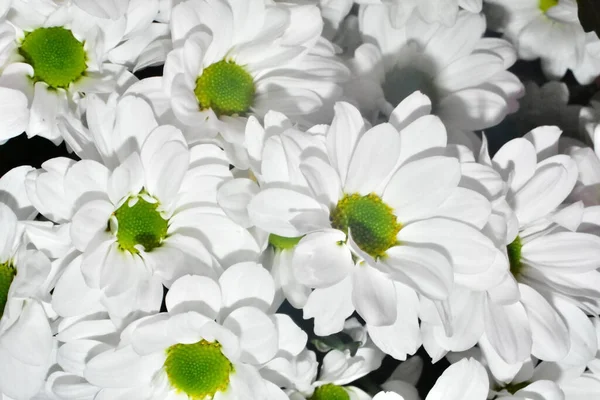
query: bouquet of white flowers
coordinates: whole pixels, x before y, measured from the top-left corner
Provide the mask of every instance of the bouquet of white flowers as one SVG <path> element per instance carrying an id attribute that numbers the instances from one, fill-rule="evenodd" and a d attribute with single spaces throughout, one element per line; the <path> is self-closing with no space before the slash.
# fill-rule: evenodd
<path id="1" fill-rule="evenodd" d="M 600 38 L 579 23 L 577 2 L 573 0 L 0 0 L 0 345 L 0 400 L 600 400 L 600 139 Z"/>

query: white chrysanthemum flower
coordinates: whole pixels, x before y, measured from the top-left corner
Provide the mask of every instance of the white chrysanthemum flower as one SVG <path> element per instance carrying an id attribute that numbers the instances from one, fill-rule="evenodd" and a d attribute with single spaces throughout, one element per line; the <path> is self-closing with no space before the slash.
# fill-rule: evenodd
<path id="1" fill-rule="evenodd" d="M 485 369 L 476 359 L 464 359 L 452 365 L 444 371 L 424 400 L 486 400 L 488 393 L 489 379 Z M 392 389 L 385 389 L 391 391 L 381 392 L 374 396 L 372 400 L 419 400 L 419 395 L 413 396 L 395 393 Z"/>
<path id="2" fill-rule="evenodd" d="M 87 380 L 98 387 L 110 389 L 116 394 L 136 393 L 136 399 L 173 398 L 226 399 L 286 399 L 285 395 L 277 386 L 261 377 L 259 368 L 282 352 L 297 356 L 305 347 L 307 336 L 287 316 L 267 313 L 273 300 L 274 286 L 268 271 L 255 263 L 240 263 L 231 267 L 216 281 L 207 277 L 187 275 L 174 282 L 165 299 L 168 312 L 140 319 L 127 327 L 117 348 L 97 355 L 88 362 L 84 374 Z"/>
<path id="3" fill-rule="evenodd" d="M 264 0 L 255 0 L 240 2 L 229 0 L 210 1 L 202 0 L 189 0 L 174 6 L 171 18 L 171 36 L 175 47 L 167 57 L 163 77 L 144 80 L 130 89 L 153 99 L 156 113 L 164 120 L 180 127 L 190 142 L 216 138 L 224 141 L 223 145 L 236 166 L 247 168 L 247 155 L 244 148 L 243 133 L 248 115 L 254 114 L 261 118 L 270 110 L 282 111 L 296 121 L 317 123 L 313 119 L 326 121 L 331 118 L 333 102 L 341 96 L 340 82 L 346 81 L 349 74 L 344 64 L 335 57 L 333 46 L 320 36 L 323 24 L 319 10 L 315 5 L 265 4 Z"/>
<path id="4" fill-rule="evenodd" d="M 235 263 L 239 258 L 248 259 L 258 256 L 258 246 L 250 234 L 227 217 L 216 203 L 217 186 L 231 177 L 228 161 L 222 150 L 211 144 L 188 147 L 180 131 L 172 126 L 158 126 L 149 105 L 139 98 L 127 96 L 117 102 L 115 96 L 107 104 L 96 98 L 91 101 L 87 111 L 88 130 L 82 126 L 65 126 L 65 135 L 78 153 L 90 158 L 79 162 L 60 158 L 44 162 L 42 170 L 32 172 L 28 178 L 29 194 L 37 208 L 49 219 L 59 224 L 68 224 L 73 246 L 83 254 L 80 261 L 75 260 L 67 270 L 72 272 L 61 277 L 58 281 L 53 300 L 60 315 L 75 315 L 85 302 L 72 302 L 73 293 L 86 297 L 99 295 L 117 300 L 118 296 L 133 292 L 141 296 L 160 292 L 162 284 L 166 285 L 186 273 L 215 274 L 220 267 L 213 259 L 225 266 Z M 114 304 L 125 314 L 135 309 L 135 302 L 126 304 L 122 299 Z"/>
<path id="5" fill-rule="evenodd" d="M 2 227 L 0 241 L 0 397 L 18 400 L 26 400 L 32 398 L 41 388 L 49 368 L 53 361 L 54 340 L 45 307 L 50 300 L 51 280 L 51 262 L 42 252 L 31 247 L 26 231 L 28 220 L 36 216 L 28 200 L 23 187 L 25 175 L 32 167 L 18 167 L 5 174 L 0 180 L 0 223 Z"/>
<path id="6" fill-rule="evenodd" d="M 517 100 L 523 89 L 518 78 L 506 70 L 517 60 L 514 50 L 508 41 L 495 38 L 483 38 L 486 22 L 483 16 L 460 11 L 456 24 L 450 27 L 428 24 L 416 17 L 412 16 L 402 28 L 394 28 L 385 16 L 389 10 L 382 6 L 364 6 L 360 12 L 360 28 L 366 43 L 357 49 L 351 62 L 354 76 L 347 86 L 348 93 L 370 118 L 376 118 L 379 112 L 389 115 L 396 105 L 416 90 L 420 90 L 430 98 L 433 106 L 433 113 L 439 116 L 446 126 L 450 143 L 464 144 L 473 149 L 478 148 L 476 138 L 471 131 L 488 128 L 497 124 L 509 113 L 517 110 L 518 104 Z"/>
<path id="7" fill-rule="evenodd" d="M 378 349 L 368 337 L 366 328 L 357 320 L 353 318 L 346 321 L 344 331 L 357 347 L 353 347 L 354 352 L 347 348 L 343 349 L 332 349 L 324 343 L 317 343 L 317 348 L 321 351 L 327 352 L 323 359 L 319 373 L 317 378 L 318 363 L 315 354 L 311 351 L 305 350 L 292 357 L 278 357 L 267 363 L 260 373 L 278 386 L 286 388 L 286 392 L 291 399 L 327 399 L 331 397 L 352 400 L 362 400 L 369 397 L 361 390 L 349 384 L 365 376 L 380 367 L 385 354 Z"/>
<path id="8" fill-rule="evenodd" d="M 562 204 L 571 192 L 577 179 L 577 166 L 570 157 L 557 154 L 560 130 L 553 127 L 542 127 L 531 132 L 523 138 L 512 140 L 502 147 L 491 160 L 483 147 L 479 161 L 496 169 L 507 183 L 506 200 L 495 203 L 494 213 L 498 218 L 488 227 L 499 245 L 506 245 L 510 269 L 497 287 L 488 291 L 484 313 L 485 334 L 479 344 L 485 352 L 494 375 L 499 379 L 511 378 L 510 373 L 494 366 L 506 364 L 521 364 L 532 355 L 539 359 L 574 364 L 581 357 L 577 337 L 592 328 L 583 311 L 596 313 L 598 308 L 596 283 L 599 279 L 600 237 L 576 231 L 582 219 L 583 209 L 580 203 L 560 208 Z"/>
<path id="9" fill-rule="evenodd" d="M 152 5 L 158 1 L 131 0 L 125 14 L 115 20 L 96 17 L 69 3 L 58 4 L 51 0 L 39 0 L 35 2 L 16 0 L 11 2 L 6 18 L 0 25 L 0 35 L 3 45 L 0 51 L 0 63 L 2 70 L 0 77 L 0 100 L 2 104 L 0 141 L 3 142 L 26 131 L 29 137 L 39 135 L 58 143 L 62 140 L 56 126 L 56 117 L 76 108 L 76 103 L 83 93 L 110 93 L 123 88 L 135 79 L 124 67 L 116 64 L 146 65 L 161 61 L 151 43 L 167 32 L 160 32 L 152 24 Z"/>
<path id="10" fill-rule="evenodd" d="M 600 73 L 600 69 L 596 63 L 600 41 L 593 33 L 586 34 L 580 24 L 576 0 L 487 0 L 484 9 L 490 21 L 491 28 L 504 33 L 505 37 L 515 45 L 520 59 L 529 60 L 540 58 L 543 71 L 547 78 L 557 80 L 563 77 L 569 68 L 573 71 L 576 78 L 581 84 L 589 84 Z"/>
<path id="11" fill-rule="evenodd" d="M 305 318 L 315 317 L 315 331 L 322 336 L 341 331 L 345 319 L 355 310 L 366 320 L 373 341 L 386 352 L 402 358 L 406 356 L 392 340 L 401 331 L 409 337 L 406 347 L 418 346 L 418 336 L 413 336 L 417 321 L 417 293 L 438 300 L 446 298 L 452 286 L 455 274 L 474 274 L 488 270 L 496 260 L 498 252 L 491 241 L 477 229 L 463 222 L 462 205 L 469 204 L 470 219 L 486 221 L 491 207 L 479 194 L 458 186 L 461 174 L 459 160 L 441 155 L 446 149 L 445 129 L 437 117 L 429 116 L 430 104 L 424 95 L 416 93 L 399 106 L 388 123 L 368 129 L 357 109 L 346 103 L 337 103 L 335 118 L 321 145 L 303 147 L 301 143 L 288 145 L 303 149 L 298 163 L 286 166 L 304 184 L 295 186 L 293 181 L 264 188 L 249 201 L 248 210 L 252 223 L 271 234 L 296 239 L 292 262 L 292 273 L 296 281 L 315 289 L 309 296 L 304 307 Z M 277 171 L 284 171 L 286 160 L 280 161 Z"/>
<path id="12" fill-rule="evenodd" d="M 455 24 L 458 15 L 459 7 L 473 13 L 481 13 L 483 0 L 355 0 L 356 3 L 364 5 L 389 5 L 389 18 L 393 26 L 397 28 L 401 28 L 411 16 L 414 12 L 424 20 L 429 23 L 441 23 L 447 26 L 451 26 Z"/>

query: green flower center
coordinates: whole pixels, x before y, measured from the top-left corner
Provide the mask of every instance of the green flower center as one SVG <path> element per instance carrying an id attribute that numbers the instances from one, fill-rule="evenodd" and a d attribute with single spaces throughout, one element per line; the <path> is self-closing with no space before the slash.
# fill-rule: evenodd
<path id="1" fill-rule="evenodd" d="M 274 234 L 270 234 L 268 239 L 270 245 L 279 250 L 283 250 L 290 249 L 294 248 L 299 242 L 303 236 L 297 237 L 285 237 Z"/>
<path id="2" fill-rule="evenodd" d="M 521 239 L 518 235 L 511 244 L 507 245 L 507 250 L 509 261 L 511 274 L 516 278 L 519 276 L 522 271 L 523 266 L 522 263 L 521 258 L 522 244 Z"/>
<path id="3" fill-rule="evenodd" d="M 420 91 L 429 97 L 434 108 L 440 99 L 440 93 L 436 86 L 432 77 L 418 68 L 411 66 L 401 68 L 393 68 L 386 74 L 383 88 L 385 99 L 395 107 L 405 99 L 416 91 Z"/>
<path id="4" fill-rule="evenodd" d="M 148 202 L 140 196 L 130 198 L 114 212 L 118 224 L 116 236 L 121 249 L 129 251 L 133 253 L 138 253 L 137 245 L 142 245 L 147 253 L 160 245 L 167 234 L 168 221 L 163 218 L 158 210 L 159 202 L 152 203 Z M 133 206 L 128 205 L 133 198 L 137 200 Z"/>
<path id="5" fill-rule="evenodd" d="M 218 115 L 225 115 L 244 114 L 249 110 L 253 103 L 255 92 L 254 82 L 252 76 L 242 67 L 231 61 L 222 60 L 209 66 L 203 70 L 202 74 L 197 78 L 194 92 L 197 98 L 201 110 L 207 109 L 211 109 Z"/>
<path id="6" fill-rule="evenodd" d="M 353 239 L 360 249 L 375 258 L 383 257 L 386 251 L 397 244 L 396 234 L 401 230 L 401 225 L 397 220 L 390 207 L 383 202 L 375 193 L 364 196 L 357 194 L 345 195 L 337 204 L 330 217 L 332 225 L 335 229 L 339 229 L 347 234 L 349 228 Z"/>
<path id="7" fill-rule="evenodd" d="M 10 287 L 15 277 L 17 272 L 11 262 L 8 262 L 0 264 L 0 318 L 2 317 L 8 299 L 8 295 Z"/>
<path id="8" fill-rule="evenodd" d="M 342 387 L 335 385 L 331 384 L 327 384 L 317 388 L 312 395 L 309 400 L 350 400 L 350 397 L 347 391 Z"/>
<path id="9" fill-rule="evenodd" d="M 545 13 L 551 8 L 559 4 L 559 0 L 539 0 L 539 9 L 544 13 Z"/>
<path id="10" fill-rule="evenodd" d="M 229 385 L 230 375 L 234 370 L 231 362 L 222 354 L 221 345 L 217 342 L 209 342 L 205 340 L 192 344 L 177 344 L 167 348 L 167 357 L 164 365 L 170 384 L 179 391 L 184 393 L 194 400 L 203 400 L 207 397 L 211 399 L 219 391 L 225 391 Z"/>
<path id="11" fill-rule="evenodd" d="M 33 82 L 43 81 L 52 88 L 68 88 L 70 84 L 76 81 L 83 76 L 86 70 L 86 53 L 84 49 L 84 44 L 76 39 L 70 30 L 60 27 L 52 27 L 48 28 L 38 28 L 26 34 L 19 50 L 20 55 L 34 68 Z"/>

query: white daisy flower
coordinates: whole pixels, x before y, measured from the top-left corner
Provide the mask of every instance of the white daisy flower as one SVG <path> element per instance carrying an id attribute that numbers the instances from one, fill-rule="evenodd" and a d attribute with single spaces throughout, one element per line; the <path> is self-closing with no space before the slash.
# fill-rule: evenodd
<path id="1" fill-rule="evenodd" d="M 100 294 L 108 299 L 134 292 L 133 299 L 162 291 L 161 284 L 167 285 L 185 273 L 219 274 L 220 265 L 228 266 L 240 260 L 259 256 L 258 246 L 250 234 L 227 217 L 216 203 L 216 191 L 219 184 L 231 178 L 228 162 L 222 150 L 213 145 L 199 145 L 189 149 L 180 131 L 172 126 L 158 126 L 149 105 L 139 98 L 127 96 L 117 101 L 115 96 L 107 104 L 97 98 L 91 100 L 86 114 L 89 130 L 82 126 L 64 125 L 67 140 L 79 154 L 91 158 L 78 162 L 60 158 L 44 162 L 41 170 L 30 173 L 27 184 L 33 203 L 49 219 L 59 224 L 68 224 L 74 248 L 83 253 L 79 264 L 66 269 L 73 272 L 59 278 L 54 297 L 54 306 L 62 316 L 75 316 L 84 302 L 74 303 L 70 300 L 74 292 L 88 297 Z M 121 299 L 116 302 L 124 316 L 135 309 L 135 302 L 127 304 Z"/>
<path id="2" fill-rule="evenodd" d="M 466 358 L 448 367 L 437 380 L 435 384 L 424 400 L 486 400 L 488 393 L 489 380 L 484 367 L 476 360 L 472 358 L 468 359 Z M 379 392 L 372 400 L 418 400 L 419 396 L 413 397 L 403 396 L 392 391 Z"/>
<path id="3" fill-rule="evenodd" d="M 211 2 L 204 0 L 189 0 L 174 6 L 171 18 L 171 35 L 175 49 L 167 57 L 163 77 L 144 80 L 130 89 L 153 99 L 155 110 L 163 120 L 179 126 L 191 143 L 219 137 L 236 166 L 247 168 L 247 155 L 244 148 L 243 133 L 248 115 L 254 114 L 261 118 L 270 110 L 282 111 L 296 121 L 315 123 L 315 119 L 331 119 L 332 105 L 341 95 L 340 82 L 347 80 L 349 73 L 344 64 L 335 57 L 333 46 L 320 36 L 323 23 L 318 7 L 309 5 L 267 4 L 262 0 L 240 2 L 225 0 Z"/>
<path id="4" fill-rule="evenodd" d="M 586 34 L 581 26 L 579 20 L 576 0 L 487 0 L 484 9 L 490 21 L 491 28 L 504 33 L 504 37 L 511 41 L 515 45 L 520 59 L 528 60 L 541 59 L 542 67 L 544 73 L 548 79 L 559 80 L 565 75 L 569 68 L 574 71 L 576 79 L 582 84 L 587 84 L 593 81 L 600 71 L 597 65 L 592 65 L 595 60 L 600 41 L 593 33 Z"/>
<path id="5" fill-rule="evenodd" d="M 292 357 L 276 358 L 267 363 L 260 373 L 278 386 L 286 388 L 286 392 L 291 399 L 325 399 L 338 395 L 341 399 L 356 400 L 362 400 L 366 394 L 361 390 L 349 384 L 367 375 L 380 367 L 385 354 L 378 349 L 368 337 L 367 330 L 358 320 L 353 318 L 346 321 L 344 331 L 358 348 L 354 348 L 354 352 L 349 349 L 333 349 L 322 342 L 316 344 L 319 351 L 327 352 L 322 361 L 320 371 L 317 376 L 318 364 L 314 352 L 306 350 Z"/>
<path id="6" fill-rule="evenodd" d="M 126 328 L 127 335 L 122 334 L 118 348 L 98 355 L 88 362 L 84 374 L 87 380 L 98 387 L 109 388 L 116 394 L 136 393 L 137 399 L 170 398 L 231 399 L 286 399 L 285 395 L 277 386 L 261 377 L 257 369 L 283 351 L 293 355 L 300 354 L 306 343 L 306 335 L 285 315 L 266 313 L 273 300 L 274 288 L 270 274 L 259 265 L 246 262 L 231 267 L 216 281 L 207 277 L 187 275 L 174 282 L 165 299 L 168 313 L 158 314 L 136 321 Z"/>
<path id="7" fill-rule="evenodd" d="M 484 316 L 485 334 L 479 342 L 489 360 L 518 365 L 528 359 L 530 354 L 539 359 L 569 363 L 580 357 L 576 337 L 592 327 L 582 310 L 595 313 L 598 307 L 595 283 L 599 280 L 600 238 L 591 234 L 576 232 L 582 218 L 583 208 L 580 203 L 560 208 L 562 204 L 571 192 L 577 179 L 577 165 L 567 156 L 557 154 L 560 130 L 554 127 L 543 127 L 530 132 L 523 138 L 512 140 L 500 149 L 490 161 L 484 146 L 480 161 L 495 168 L 505 180 L 507 186 L 506 203 L 496 203 L 495 214 L 505 216 L 489 227 L 499 244 L 506 245 L 510 268 L 497 288 L 488 291 Z M 492 371 L 498 379 L 502 379 L 504 373 L 491 365 Z"/>
<path id="8" fill-rule="evenodd" d="M 110 93 L 116 90 L 121 90 L 135 79 L 124 67 L 116 64 L 147 65 L 159 61 L 151 43 L 162 35 L 152 33 L 152 11 L 139 5 L 149 3 L 142 0 L 131 0 L 125 14 L 115 20 L 92 16 L 76 6 L 47 0 L 28 1 L 15 0 L 8 11 L 6 20 L 0 24 L 0 36 L 4 44 L 0 50 L 0 63 L 2 70 L 0 77 L 0 100 L 3 104 L 0 116 L 2 133 L 0 141 L 3 142 L 26 131 L 29 137 L 39 135 L 58 143 L 61 139 L 55 120 L 57 116 L 75 110 L 77 101 L 85 93 Z"/>
<path id="9" fill-rule="evenodd" d="M 0 360 L 0 397 L 21 400 L 31 399 L 41 388 L 52 361 L 55 344 L 45 306 L 50 301 L 51 279 L 51 262 L 42 252 L 31 247 L 26 233 L 27 221 L 35 215 L 22 187 L 25 175 L 32 167 L 20 167 L 10 171 L 0 179 L 0 224 L 2 228 L 0 239 Z"/>
<path id="10" fill-rule="evenodd" d="M 442 156 L 446 146 L 445 131 L 438 118 L 428 115 L 430 104 L 422 94 L 416 93 L 399 106 L 388 123 L 368 129 L 357 109 L 346 103 L 336 104 L 336 117 L 327 132 L 325 146 L 304 148 L 298 164 L 292 165 L 294 172 L 306 182 L 303 186 L 281 185 L 263 188 L 250 202 L 248 208 L 249 217 L 256 226 L 272 234 L 296 239 L 292 263 L 293 276 L 299 283 L 314 288 L 304 307 L 304 318 L 315 317 L 315 333 L 324 336 L 342 330 L 344 320 L 356 309 L 369 326 L 378 330 L 369 332 L 375 343 L 386 352 L 405 357 L 389 340 L 399 329 L 410 338 L 408 347 L 420 340 L 413 335 L 417 320 L 417 293 L 439 301 L 448 297 L 454 278 L 453 272 L 471 274 L 487 270 L 495 261 L 498 252 L 491 241 L 477 229 L 460 221 L 464 218 L 456 214 L 460 204 L 469 203 L 472 218 L 486 220 L 489 213 L 489 203 L 472 199 L 470 190 L 458 187 L 461 173 L 458 159 Z M 397 318 L 400 312 L 406 313 L 406 318 Z M 425 130 L 429 136 L 424 140 Z"/>
<path id="11" fill-rule="evenodd" d="M 389 6 L 389 18 L 393 26 L 397 28 L 401 28 L 411 16 L 414 12 L 424 20 L 429 23 L 441 23 L 447 26 L 451 26 L 455 24 L 459 7 L 473 13 L 481 13 L 483 0 L 356 0 L 355 2 L 362 5 L 379 5 L 383 4 Z"/>
<path id="12" fill-rule="evenodd" d="M 463 11 L 459 12 L 456 24 L 450 27 L 425 23 L 413 15 L 402 28 L 394 28 L 386 17 L 389 8 L 378 6 L 366 6 L 360 9 L 360 28 L 366 44 L 358 48 L 352 61 L 353 78 L 347 86 L 349 96 L 354 98 L 369 118 L 375 119 L 380 112 L 389 115 L 396 105 L 416 90 L 420 90 L 431 99 L 434 113 L 440 117 L 446 126 L 450 143 L 465 144 L 472 149 L 478 148 L 478 140 L 471 132 L 495 126 L 509 113 L 518 110 L 517 98 L 521 95 L 523 88 L 518 78 L 506 70 L 517 60 L 514 50 L 508 41 L 495 38 L 483 38 L 486 22 L 483 16 Z"/>

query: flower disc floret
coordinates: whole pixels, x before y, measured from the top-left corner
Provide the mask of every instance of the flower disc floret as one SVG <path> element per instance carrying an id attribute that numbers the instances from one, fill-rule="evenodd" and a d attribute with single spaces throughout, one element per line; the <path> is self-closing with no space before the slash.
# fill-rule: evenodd
<path id="1" fill-rule="evenodd" d="M 131 198 L 124 202 L 114 213 L 118 226 L 116 234 L 117 240 L 121 249 L 135 253 L 139 252 L 135 245 L 142 245 L 147 252 L 159 246 L 167 235 L 168 221 L 164 219 L 157 209 L 159 205 L 159 202 L 152 203 L 145 200 L 141 197 L 137 197 L 132 200 L 136 203 L 130 206 Z"/>
<path id="2" fill-rule="evenodd" d="M 0 264 L 0 318 L 2 317 L 8 298 L 9 289 L 15 276 L 17 272 L 13 265 L 9 262 Z"/>
<path id="3" fill-rule="evenodd" d="M 62 27 L 51 27 L 47 28 L 38 28 L 30 32 L 26 33 L 19 49 L 20 55 L 33 67 L 34 73 L 33 82 L 43 81 L 53 88 L 68 88 L 70 84 L 76 81 L 83 76 L 86 70 L 86 54 L 83 43 L 76 39 L 71 31 Z"/>
<path id="4" fill-rule="evenodd" d="M 198 101 L 201 110 L 211 109 L 218 115 L 232 115 L 237 114 L 241 115 L 248 112 L 253 103 L 255 92 L 255 87 L 253 78 L 243 67 L 231 61 L 222 60 L 204 69 L 202 73 L 196 80 L 196 86 L 194 91 Z"/>
<path id="5" fill-rule="evenodd" d="M 509 260 L 510 268 L 511 273 L 515 278 L 518 277 L 522 270 L 522 260 L 521 262 L 522 244 L 521 239 L 518 235 L 511 244 L 507 245 L 507 252 Z"/>
<path id="6" fill-rule="evenodd" d="M 167 348 L 167 357 L 164 365 L 170 384 L 177 390 L 186 394 L 192 399 L 199 400 L 207 397 L 211 399 L 219 391 L 225 391 L 229 385 L 230 375 L 233 371 L 233 364 L 222 354 L 221 345 L 217 342 L 209 342 L 205 340 L 192 344 L 177 344 Z"/>
<path id="7" fill-rule="evenodd" d="M 350 397 L 347 391 L 342 387 L 335 385 L 331 384 L 327 384 L 317 388 L 314 392 L 310 399 L 311 400 L 350 400 Z"/>
<path id="8" fill-rule="evenodd" d="M 386 251 L 397 244 L 396 236 L 402 227 L 393 212 L 392 208 L 385 204 L 380 197 L 373 193 L 365 196 L 358 194 L 346 194 L 337 204 L 331 215 L 331 222 L 333 227 L 347 233 L 349 229 L 353 239 L 360 249 L 375 258 L 383 257 Z"/>
<path id="9" fill-rule="evenodd" d="M 545 13 L 551 8 L 557 5 L 559 1 L 557 0 L 539 0 L 539 9 L 544 13 Z"/>
<path id="10" fill-rule="evenodd" d="M 269 234 L 269 244 L 275 248 L 281 250 L 285 250 L 294 248 L 298 244 L 302 238 L 302 236 L 298 237 L 285 237 L 274 234 Z"/>

